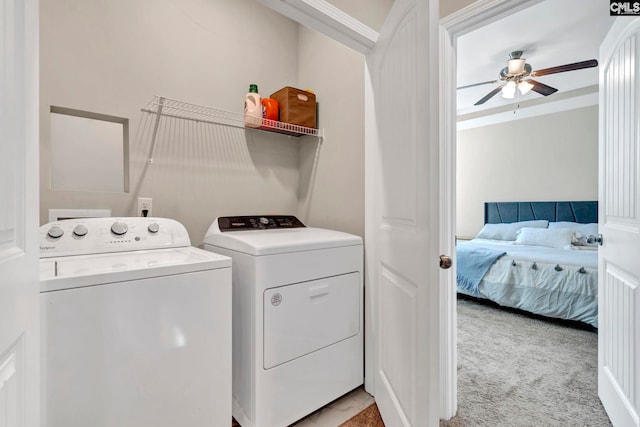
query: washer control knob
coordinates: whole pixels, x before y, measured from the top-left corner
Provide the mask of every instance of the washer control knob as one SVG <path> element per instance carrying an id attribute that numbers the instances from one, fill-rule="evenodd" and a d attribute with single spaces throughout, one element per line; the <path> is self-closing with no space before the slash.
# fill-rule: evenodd
<path id="1" fill-rule="evenodd" d="M 263 225 L 268 225 L 269 223 L 269 219 L 265 217 L 261 217 L 260 219 L 259 217 L 259 222 Z"/>
<path id="2" fill-rule="evenodd" d="M 154 234 L 158 232 L 159 230 L 159 225 L 156 223 L 152 223 L 150 224 L 149 224 L 148 228 L 147 228 L 149 232 L 150 233 Z"/>
<path id="3" fill-rule="evenodd" d="M 60 238 L 62 235 L 63 237 L 64 232 L 62 228 L 58 226 L 52 226 L 48 231 L 48 236 L 55 239 Z"/>
<path id="4" fill-rule="evenodd" d="M 76 236 L 81 237 L 85 236 L 88 232 L 88 231 L 87 227 L 81 224 L 79 224 L 74 228 L 73 233 Z"/>
<path id="5" fill-rule="evenodd" d="M 119 221 L 117 221 L 112 224 L 111 228 L 111 232 L 116 235 L 120 236 L 126 234 L 128 230 L 128 227 L 126 223 Z"/>

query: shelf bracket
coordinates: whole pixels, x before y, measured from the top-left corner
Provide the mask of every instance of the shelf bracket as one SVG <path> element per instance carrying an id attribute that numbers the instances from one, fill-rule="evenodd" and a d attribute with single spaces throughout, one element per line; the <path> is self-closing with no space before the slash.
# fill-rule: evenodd
<path id="1" fill-rule="evenodd" d="M 164 97 L 160 97 L 158 103 L 156 115 L 156 118 L 152 135 L 151 145 L 149 153 L 149 157 L 146 164 L 150 165 L 153 164 L 153 156 L 156 142 L 160 119 L 161 117 L 165 99 Z"/>

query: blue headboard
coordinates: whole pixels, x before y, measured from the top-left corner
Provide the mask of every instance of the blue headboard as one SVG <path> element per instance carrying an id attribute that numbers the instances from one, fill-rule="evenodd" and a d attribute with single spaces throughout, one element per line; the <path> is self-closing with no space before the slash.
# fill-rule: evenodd
<path id="1" fill-rule="evenodd" d="M 598 223 L 598 201 L 581 201 L 571 202 L 567 201 L 565 202 L 489 202 L 485 203 L 484 212 L 485 223 L 508 223 L 520 221 L 535 220 L 547 220 L 551 222 L 566 221 L 582 223 Z"/>

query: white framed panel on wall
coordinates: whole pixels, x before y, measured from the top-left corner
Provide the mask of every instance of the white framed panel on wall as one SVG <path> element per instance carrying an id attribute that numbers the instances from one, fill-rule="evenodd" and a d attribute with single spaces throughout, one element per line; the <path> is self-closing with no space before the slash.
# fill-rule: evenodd
<path id="1" fill-rule="evenodd" d="M 84 218 L 90 218 L 111 217 L 111 209 L 48 209 L 48 221 L 51 222 L 67 219 Z"/>
<path id="2" fill-rule="evenodd" d="M 50 184 L 52 190 L 100 192 L 128 192 L 129 182 L 129 119 L 56 106 L 50 106 L 51 169 Z"/>

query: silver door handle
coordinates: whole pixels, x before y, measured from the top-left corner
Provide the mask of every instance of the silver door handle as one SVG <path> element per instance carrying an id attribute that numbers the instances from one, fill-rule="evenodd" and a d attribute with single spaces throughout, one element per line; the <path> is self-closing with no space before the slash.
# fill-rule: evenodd
<path id="1" fill-rule="evenodd" d="M 445 255 L 440 255 L 439 259 L 440 259 L 439 265 L 441 269 L 448 269 L 451 267 L 452 263 L 451 259 L 449 256 Z"/>
<path id="2" fill-rule="evenodd" d="M 590 234 L 587 238 L 587 243 L 592 244 L 597 242 L 601 247 L 603 244 L 603 238 L 602 234 L 598 234 L 597 236 L 591 235 Z"/>

